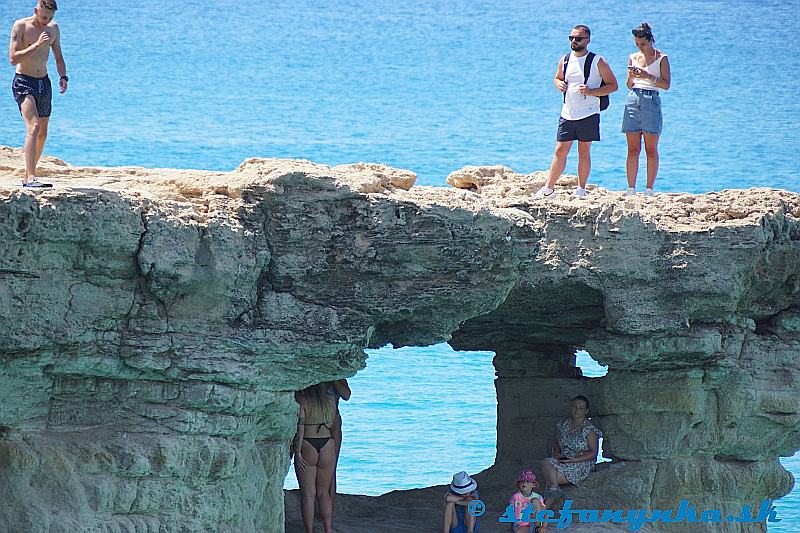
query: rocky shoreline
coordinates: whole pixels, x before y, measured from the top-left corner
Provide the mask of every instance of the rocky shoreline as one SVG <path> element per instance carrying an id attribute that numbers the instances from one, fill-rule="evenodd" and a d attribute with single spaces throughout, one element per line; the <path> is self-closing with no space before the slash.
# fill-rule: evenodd
<path id="1" fill-rule="evenodd" d="M 571 495 L 581 508 L 673 508 L 683 499 L 728 513 L 789 492 L 793 480 L 776 459 L 800 449 L 800 194 L 763 189 L 631 197 L 592 186 L 583 201 L 566 194 L 574 179 L 566 175 L 552 201 L 531 200 L 544 174 L 520 174 L 504 167 L 464 168 L 447 178 L 451 187 L 415 187 L 413 172 L 367 163 L 329 167 L 306 161 L 249 159 L 232 172 L 163 169 L 74 167 L 52 156 L 43 160 L 41 176 L 56 185 L 51 191 L 21 190 L 21 150 L 0 148 L 0 494 L 0 530 L 27 532 L 90 531 L 281 531 L 296 518 L 282 488 L 296 413 L 293 392 L 313 383 L 351 376 L 365 365 L 364 348 L 449 342 L 456 349 L 494 350 L 498 404 L 497 459 L 481 482 L 500 487 L 519 466 L 538 464 L 553 436 L 554 416 L 571 396 L 585 394 L 593 399 L 593 420 L 605 432 L 604 454 L 616 461 Z M 404 505 L 431 500 L 417 527 L 434 517 L 440 489 L 394 493 L 381 499 L 343 497 L 342 522 L 356 532 L 361 514 L 386 504 L 402 516 Z M 575 365 L 575 348 L 585 348 L 610 370 L 604 378 L 584 379 Z M 763 526 L 723 525 L 709 531 L 763 531 Z M 518 407 L 533 397 L 539 408 L 534 412 Z M 689 526 L 671 525 L 668 531 L 697 531 Z"/>

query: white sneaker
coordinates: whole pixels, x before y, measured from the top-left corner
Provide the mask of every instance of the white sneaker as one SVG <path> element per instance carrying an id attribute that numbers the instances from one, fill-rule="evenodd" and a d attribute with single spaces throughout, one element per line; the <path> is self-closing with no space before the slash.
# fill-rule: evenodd
<path id="1" fill-rule="evenodd" d="M 40 182 L 37 178 L 33 178 L 32 180 L 26 183 L 23 182 L 22 185 L 23 188 L 52 188 L 53 186 L 52 184 Z"/>
<path id="2" fill-rule="evenodd" d="M 575 197 L 585 197 L 587 196 L 587 192 L 584 188 L 578 187 L 573 193 Z"/>
<path id="3" fill-rule="evenodd" d="M 627 196 L 632 196 L 636 195 L 636 191 L 635 188 L 630 188 L 630 186 L 624 194 Z"/>
<path id="4" fill-rule="evenodd" d="M 547 186 L 543 186 L 534 194 L 534 198 L 546 198 L 552 196 L 554 192 L 554 189 L 548 188 Z"/>
<path id="5" fill-rule="evenodd" d="M 644 194 L 646 196 L 654 196 L 655 193 L 654 192 L 652 188 L 646 188 Z"/>

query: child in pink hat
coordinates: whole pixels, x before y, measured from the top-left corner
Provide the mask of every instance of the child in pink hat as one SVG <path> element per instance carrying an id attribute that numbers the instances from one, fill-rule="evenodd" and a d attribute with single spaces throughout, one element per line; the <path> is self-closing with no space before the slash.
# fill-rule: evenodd
<path id="1" fill-rule="evenodd" d="M 535 474 L 530 470 L 527 469 L 520 472 L 516 480 L 517 486 L 519 490 L 513 494 L 509 502 L 513 507 L 516 521 L 513 525 L 513 531 L 523 533 L 543 533 L 546 529 L 547 524 L 544 522 L 522 521 L 523 513 L 527 507 L 531 507 L 528 517 L 534 518 L 537 512 L 545 509 L 543 497 L 533 490 L 538 489 L 538 484 Z"/>

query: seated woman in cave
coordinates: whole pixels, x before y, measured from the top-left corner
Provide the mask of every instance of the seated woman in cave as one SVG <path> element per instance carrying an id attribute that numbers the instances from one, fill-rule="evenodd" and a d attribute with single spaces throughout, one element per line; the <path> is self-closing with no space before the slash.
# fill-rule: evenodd
<path id="1" fill-rule="evenodd" d="M 336 406 L 332 396 L 328 394 L 327 384 L 321 383 L 302 390 L 295 395 L 300 407 L 296 434 L 293 442 L 294 464 L 301 497 L 301 513 L 306 533 L 313 533 L 314 521 L 315 501 L 318 505 L 320 517 L 326 533 L 332 533 L 332 506 L 330 494 L 331 483 L 336 461 L 335 444 L 332 437 L 332 430 L 336 413 Z"/>
<path id="2" fill-rule="evenodd" d="M 599 439 L 602 435 L 601 431 L 593 425 L 588 417 L 589 409 L 589 401 L 585 396 L 579 395 L 571 400 L 571 416 L 556 423 L 557 437 L 552 446 L 552 457 L 547 458 L 542 461 L 542 467 L 547 486 L 545 503 L 550 506 L 550 499 L 560 497 L 562 492 L 559 485 L 572 483 L 577 486 L 586 479 L 596 463 L 599 445 Z"/>
<path id="3" fill-rule="evenodd" d="M 468 512 L 467 509 L 471 502 L 479 499 L 476 481 L 464 471 L 455 474 L 448 490 L 445 495 L 443 514 L 443 533 L 478 533 L 477 518 Z"/>

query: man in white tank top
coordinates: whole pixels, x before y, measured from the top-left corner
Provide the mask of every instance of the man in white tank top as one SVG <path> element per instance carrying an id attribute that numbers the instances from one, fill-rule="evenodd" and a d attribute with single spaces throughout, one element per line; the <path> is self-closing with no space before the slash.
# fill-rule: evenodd
<path id="1" fill-rule="evenodd" d="M 538 198 L 550 197 L 554 192 L 554 186 L 565 168 L 567 158 L 573 142 L 577 139 L 579 160 L 578 167 L 579 184 L 575 192 L 578 197 L 586 196 L 585 188 L 588 181 L 591 165 L 590 152 L 591 142 L 600 140 L 600 98 L 618 90 L 618 83 L 608 64 L 602 56 L 596 55 L 592 61 L 589 77 L 584 84 L 584 67 L 587 56 L 591 33 L 586 25 L 576 25 L 569 35 L 571 52 L 568 57 L 566 70 L 563 56 L 559 61 L 554 81 L 555 88 L 565 95 L 558 127 L 556 148 L 546 183 L 533 197 Z"/>

